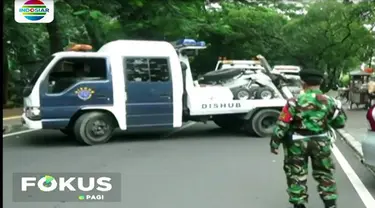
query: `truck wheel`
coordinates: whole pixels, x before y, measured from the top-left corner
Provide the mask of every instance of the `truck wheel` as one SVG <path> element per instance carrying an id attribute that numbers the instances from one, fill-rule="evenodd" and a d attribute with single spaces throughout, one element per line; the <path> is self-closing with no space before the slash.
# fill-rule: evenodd
<path id="1" fill-rule="evenodd" d="M 237 100 L 247 100 L 251 98 L 251 93 L 248 89 L 244 88 L 240 88 L 238 89 L 233 91 L 234 99 Z"/>
<path id="2" fill-rule="evenodd" d="M 115 123 L 110 115 L 100 112 L 89 112 L 80 116 L 77 120 L 74 125 L 74 132 L 77 142 L 83 143 L 87 145 L 91 145 L 107 143 L 110 139 L 115 128 Z"/>
<path id="3" fill-rule="evenodd" d="M 227 115 L 225 116 L 214 116 L 213 119 L 214 123 L 220 127 L 227 130 L 237 130 L 241 129 L 241 128 L 243 124 L 243 120 L 235 116 L 231 116 Z"/>
<path id="4" fill-rule="evenodd" d="M 257 136 L 262 137 L 266 137 L 272 134 L 274 126 L 276 123 L 280 114 L 280 111 L 273 109 L 261 109 L 251 118 L 246 122 L 245 129 L 251 129 Z M 246 125 L 250 125 L 252 127 L 250 127 Z"/>
<path id="5" fill-rule="evenodd" d="M 246 135 L 253 137 L 253 136 L 257 136 L 253 129 L 252 124 L 251 126 L 251 122 L 247 121 L 245 121 L 243 126 L 243 130 L 244 130 Z"/>
<path id="6" fill-rule="evenodd" d="M 274 93 L 272 88 L 268 87 L 259 87 L 257 91 L 255 97 L 257 99 L 272 99 L 274 97 Z"/>

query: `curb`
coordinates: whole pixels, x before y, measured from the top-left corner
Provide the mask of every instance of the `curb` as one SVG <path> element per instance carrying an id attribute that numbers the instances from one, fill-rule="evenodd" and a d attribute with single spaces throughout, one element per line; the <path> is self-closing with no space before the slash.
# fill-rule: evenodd
<path id="1" fill-rule="evenodd" d="M 335 131 L 341 136 L 341 137 L 356 153 L 356 154 L 362 158 L 363 158 L 363 153 L 361 143 L 357 140 L 350 134 L 345 130 L 343 129 L 339 129 Z"/>

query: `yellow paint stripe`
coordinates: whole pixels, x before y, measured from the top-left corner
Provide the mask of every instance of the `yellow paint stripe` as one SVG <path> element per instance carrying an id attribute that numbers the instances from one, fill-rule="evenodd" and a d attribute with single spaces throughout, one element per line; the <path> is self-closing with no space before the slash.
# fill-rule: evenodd
<path id="1" fill-rule="evenodd" d="M 3 121 L 10 120 L 19 119 L 23 117 L 21 116 L 9 116 L 11 117 L 7 117 L 3 118 Z"/>

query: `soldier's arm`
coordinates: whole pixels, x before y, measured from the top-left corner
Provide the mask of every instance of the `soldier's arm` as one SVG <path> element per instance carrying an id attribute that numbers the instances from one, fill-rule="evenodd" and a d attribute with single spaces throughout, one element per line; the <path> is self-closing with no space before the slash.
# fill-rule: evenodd
<path id="1" fill-rule="evenodd" d="M 288 102 L 283 108 L 281 112 L 273 132 L 270 143 L 271 148 L 277 149 L 283 141 L 284 138 L 287 134 L 291 127 L 291 123 L 293 119 L 295 111 L 294 100 L 288 100 Z"/>
<path id="2" fill-rule="evenodd" d="M 331 115 L 329 120 L 329 124 L 332 128 L 337 129 L 344 128 L 347 120 L 347 116 L 342 108 L 341 103 L 336 103 L 335 100 L 331 100 Z"/>

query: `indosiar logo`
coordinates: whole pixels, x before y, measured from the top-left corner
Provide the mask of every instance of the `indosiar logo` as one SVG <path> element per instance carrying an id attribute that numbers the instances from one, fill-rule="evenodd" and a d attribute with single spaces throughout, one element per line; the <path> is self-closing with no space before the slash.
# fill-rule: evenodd
<path id="1" fill-rule="evenodd" d="M 15 0 L 15 9 L 14 7 L 15 15 L 15 21 L 19 23 L 49 23 L 53 21 L 54 17 L 54 1 L 52 0 L 30 0 L 26 1 L 22 0 Z"/>

